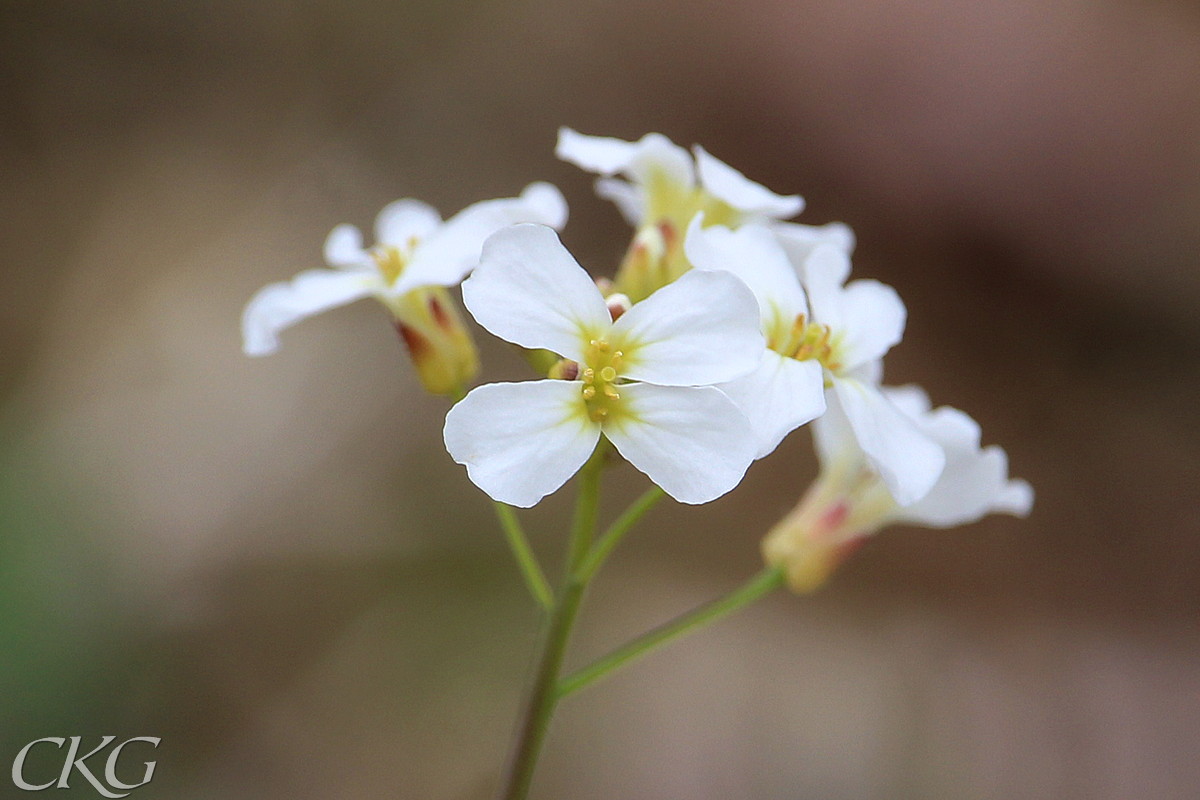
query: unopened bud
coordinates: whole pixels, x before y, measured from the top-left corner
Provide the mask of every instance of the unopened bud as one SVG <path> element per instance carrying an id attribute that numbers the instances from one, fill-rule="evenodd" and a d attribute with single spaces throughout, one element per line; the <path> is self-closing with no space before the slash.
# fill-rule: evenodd
<path id="1" fill-rule="evenodd" d="M 454 396 L 460 394 L 477 373 L 479 365 L 477 350 L 453 299 L 444 287 L 421 287 L 388 304 L 395 318 L 397 327 L 425 389 L 431 393 Z"/>
<path id="2" fill-rule="evenodd" d="M 570 359 L 561 359 L 549 369 L 547 376 L 552 379 L 565 380 L 577 380 L 581 371 L 578 363 Z"/>
<path id="3" fill-rule="evenodd" d="M 531 349 L 514 345 L 535 373 L 541 376 L 548 376 L 550 372 L 561 359 L 558 354 L 546 349 Z"/>
<path id="4" fill-rule="evenodd" d="M 633 306 L 630 298 L 626 295 L 620 292 L 606 295 L 605 301 L 612 320 L 615 321 Z"/>
<path id="5" fill-rule="evenodd" d="M 680 245 L 679 238 L 672 225 L 665 223 L 645 225 L 638 229 L 623 260 L 616 273 L 614 288 L 636 302 L 646 298 L 655 291 L 671 282 L 689 268 Z"/>
<path id="6" fill-rule="evenodd" d="M 821 475 L 795 508 L 770 530 L 762 542 L 762 553 L 767 564 L 784 569 L 790 589 L 800 593 L 810 593 L 823 585 L 837 567 L 887 522 L 889 502 L 873 486 L 862 492 L 863 485 L 844 484 L 828 475 Z"/>

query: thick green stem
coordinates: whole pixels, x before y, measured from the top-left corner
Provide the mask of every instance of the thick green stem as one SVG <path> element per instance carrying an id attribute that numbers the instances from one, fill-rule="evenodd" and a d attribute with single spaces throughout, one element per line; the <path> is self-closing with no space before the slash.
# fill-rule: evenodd
<path id="1" fill-rule="evenodd" d="M 702 606 L 655 628 L 562 680 L 558 688 L 558 697 L 562 698 L 590 684 L 621 666 L 650 652 L 656 648 L 699 627 L 732 613 L 754 602 L 784 584 L 785 574 L 780 568 L 768 567 L 732 593 Z"/>
<path id="2" fill-rule="evenodd" d="M 541 654 L 523 720 L 520 727 L 501 797 L 505 800 L 524 800 L 527 796 L 539 754 L 558 700 L 557 685 L 567 644 L 586 588 L 586 582 L 577 580 L 573 577 L 588 552 L 595 529 L 598 505 L 600 473 L 603 467 L 604 453 L 599 449 L 581 470 L 579 491 L 562 589 L 542 637 Z"/>
<path id="3" fill-rule="evenodd" d="M 533 597 L 544 610 L 551 610 L 554 604 L 553 593 L 512 507 L 500 502 L 495 502 L 494 507 L 511 549 L 518 563 L 525 581 Z"/>

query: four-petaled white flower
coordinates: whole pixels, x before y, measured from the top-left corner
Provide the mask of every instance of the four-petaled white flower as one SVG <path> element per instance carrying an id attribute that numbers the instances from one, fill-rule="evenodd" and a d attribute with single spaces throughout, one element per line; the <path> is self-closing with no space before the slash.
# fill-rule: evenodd
<path id="1" fill-rule="evenodd" d="M 658 133 L 650 133 L 635 142 L 580 134 L 568 128 L 561 128 L 555 153 L 562 159 L 602 176 L 596 181 L 597 194 L 614 202 L 635 231 L 634 240 L 615 278 L 617 289 L 639 300 L 687 271 L 689 265 L 682 246 L 683 234 L 697 214 L 703 213 L 706 225 L 722 225 L 733 228 L 756 221 L 768 225 L 791 255 L 800 258 L 818 243 L 832 244 L 850 252 L 854 245 L 854 235 L 846 225 L 837 222 L 818 227 L 781 221 L 801 212 L 805 203 L 799 195 L 780 195 L 751 180 L 697 145 L 689 152 Z"/>
<path id="2" fill-rule="evenodd" d="M 596 183 L 597 193 L 615 203 L 630 224 L 636 227 L 670 220 L 681 233 L 697 212 L 704 211 L 712 224 L 737 225 L 753 219 L 787 219 L 803 211 L 804 201 L 799 195 L 779 195 L 750 180 L 697 145 L 689 152 L 659 133 L 650 133 L 633 143 L 614 138 L 584 135 L 565 127 L 560 129 L 556 150 L 556 156 L 602 177 Z"/>
<path id="3" fill-rule="evenodd" d="M 561 486 L 590 457 L 602 432 L 622 456 L 674 498 L 685 503 L 707 503 L 736 486 L 756 454 L 750 423 L 729 398 L 713 386 L 753 370 L 763 348 L 754 297 L 737 278 L 719 273 L 689 273 L 626 311 L 614 322 L 601 292 L 548 227 L 518 224 L 494 234 L 485 244 L 480 264 L 463 285 L 464 303 L 478 322 L 496 336 L 524 347 L 547 349 L 578 364 L 574 379 L 489 384 L 474 389 L 448 413 L 444 431 L 445 445 L 456 462 L 466 465 L 470 479 L 494 499 L 526 508 Z"/>
<path id="4" fill-rule="evenodd" d="M 898 502 L 872 465 L 843 409 L 836 402 L 813 424 L 814 440 L 820 464 L 820 476 L 798 506 L 766 536 L 762 549 L 768 563 L 785 567 L 792 587 L 803 592 L 816 588 L 848 553 L 869 536 L 889 524 L 902 523 L 934 528 L 947 528 L 973 522 L 992 512 L 1026 516 L 1033 505 L 1033 490 L 1026 481 L 1008 478 L 1007 456 L 999 446 L 980 447 L 981 432 L 978 424 L 964 412 L 947 406 L 931 410 L 929 399 L 919 387 L 882 388 L 885 399 L 945 452 L 946 466 L 934 486 L 918 501 L 905 505 Z"/>
<path id="5" fill-rule="evenodd" d="M 436 209 L 414 199 L 397 200 L 381 210 L 375 221 L 375 246 L 365 250 L 360 230 L 350 224 L 337 225 L 328 236 L 324 247 L 325 261 L 334 269 L 314 269 L 301 272 L 289 282 L 271 284 L 259 291 L 247 306 L 242 317 L 243 347 L 246 355 L 267 355 L 277 350 L 279 332 L 304 318 L 370 295 L 380 300 L 402 324 L 416 311 L 404 299 L 410 292 L 425 287 L 455 286 L 477 263 L 482 243 L 490 234 L 511 223 L 534 222 L 561 228 L 567 217 L 566 203 L 555 186 L 538 182 L 527 187 L 519 197 L 491 200 L 473 204 L 443 223 Z"/>
<path id="6" fill-rule="evenodd" d="M 851 269 L 845 249 L 821 243 L 810 250 L 803 263 L 804 285 L 782 247 L 764 226 L 751 224 L 734 231 L 721 226 L 703 227 L 699 217 L 692 221 L 686 240 L 687 254 L 697 269 L 729 271 L 745 282 L 757 299 L 767 347 L 755 372 L 721 388 L 740 405 L 755 425 L 760 457 L 772 451 L 788 432 L 818 416 L 834 398 L 844 408 L 859 443 L 871 463 L 900 503 L 910 504 L 926 494 L 940 475 L 945 460 L 941 449 L 878 391 L 881 357 L 901 340 L 905 323 L 905 306 L 892 288 L 873 280 L 858 280 L 842 285 Z"/>

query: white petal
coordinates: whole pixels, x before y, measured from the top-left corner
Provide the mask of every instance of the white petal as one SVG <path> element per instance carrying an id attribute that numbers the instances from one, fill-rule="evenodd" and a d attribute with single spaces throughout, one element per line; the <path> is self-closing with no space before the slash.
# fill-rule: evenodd
<path id="1" fill-rule="evenodd" d="M 836 258 L 822 259 L 822 266 L 828 264 L 828 269 L 813 270 L 814 258 L 810 257 L 806 265 L 808 294 L 814 320 L 828 326 L 840 339 L 841 368 L 846 371 L 880 357 L 902 339 L 906 318 L 906 311 L 903 303 L 893 288 L 874 280 L 856 280 L 842 287 L 837 284 Z M 814 251 L 814 256 L 833 255 L 830 248 L 823 246 Z"/>
<path id="2" fill-rule="evenodd" d="M 800 426 L 820 416 L 825 410 L 822 366 L 815 361 L 799 361 L 784 357 L 770 350 L 764 350 L 759 366 L 754 372 L 718 387 L 738 405 L 752 425 L 758 447 L 755 458 L 762 458 L 774 450 L 786 435 Z"/>
<path id="3" fill-rule="evenodd" d="M 619 424 L 605 424 L 604 432 L 623 457 L 679 502 L 692 504 L 705 503 L 725 494 L 739 483 L 755 455 L 753 434 L 749 423 L 732 401 L 717 389 L 710 387 L 663 387 L 646 384 L 629 384 L 621 387 L 622 401 L 632 413 L 619 417 Z"/>
<path id="4" fill-rule="evenodd" d="M 857 380 L 872 385 L 879 386 L 883 380 L 883 359 L 876 359 L 874 360 L 865 362 L 856 366 L 852 369 L 842 369 L 841 377 Z"/>
<path id="5" fill-rule="evenodd" d="M 721 383 L 746 374 L 757 367 L 765 343 L 760 330 L 758 307 L 753 295 L 741 281 L 728 273 L 693 270 L 636 304 L 613 324 L 610 339 L 627 355 L 620 373 L 626 378 L 663 385 L 691 386 Z"/>
<path id="6" fill-rule="evenodd" d="M 776 325 L 783 324 L 790 327 L 797 316 L 808 312 L 807 299 L 799 280 L 785 253 L 770 229 L 758 224 L 747 224 L 734 231 L 722 226 L 702 227 L 703 216 L 698 213 L 689 226 L 685 242 L 685 253 L 695 268 L 702 270 L 720 270 L 732 273 L 748 286 L 757 299 L 764 331 L 769 332 Z"/>
<path id="7" fill-rule="evenodd" d="M 957 409 L 943 406 L 930 411 L 927 397 L 916 387 L 884 390 L 888 398 L 913 418 L 922 431 L 942 447 L 946 456 L 946 466 L 934 487 L 923 499 L 897 512 L 898 519 L 932 527 L 950 527 L 972 522 L 993 511 L 1025 515 L 1032 504 L 1032 490 L 1024 481 L 1008 481 L 1007 476 L 1007 456 L 1000 447 L 980 448 L 980 426 L 969 415 Z"/>
<path id="8" fill-rule="evenodd" d="M 600 427 L 588 418 L 578 381 L 543 380 L 519 383 L 496 383 L 477 387 L 448 412 L 444 428 L 445 445 L 453 460 L 466 466 L 470 479 L 493 499 L 519 507 L 532 507 L 544 496 L 558 489 L 578 470 L 591 454 L 599 438 Z"/>
<path id="9" fill-rule="evenodd" d="M 943 471 L 945 456 L 941 446 L 919 430 L 914 422 L 890 402 L 876 387 L 853 380 L 834 377 L 833 389 L 858 442 L 873 470 L 879 475 L 898 504 L 905 507 L 914 503 L 930 491 Z"/>
<path id="10" fill-rule="evenodd" d="M 825 412 L 813 422 L 812 429 L 814 445 L 821 468 L 822 473 L 843 470 L 847 472 L 856 472 L 865 463 L 865 457 L 859 445 L 855 434 L 835 393 L 826 392 L 827 407 Z"/>
<path id="11" fill-rule="evenodd" d="M 407 251 L 411 240 L 420 241 L 436 230 L 441 224 L 440 214 L 432 207 L 425 203 L 414 199 L 401 199 L 388 204 L 378 214 L 375 221 L 375 239 L 378 244 L 395 246 Z"/>
<path id="12" fill-rule="evenodd" d="M 603 298 L 593 281 L 563 246 L 553 230 L 542 225 L 522 224 L 503 228 L 484 242 L 481 263 L 462 286 L 464 304 L 482 326 L 498 337 L 531 349 L 543 348 L 582 362 L 587 341 L 604 335 L 611 325 L 611 317 Z"/>
<path id="13" fill-rule="evenodd" d="M 835 222 L 819 226 L 777 221 L 771 224 L 771 229 L 787 253 L 792 263 L 798 266 L 802 265 L 812 251 L 820 244 L 826 244 L 844 252 L 848 255 L 853 253 L 855 245 L 855 237 L 851 228 L 843 223 Z M 846 261 L 847 272 L 850 261 Z"/>
<path id="14" fill-rule="evenodd" d="M 1030 512 L 1034 501 L 1034 491 L 1028 482 L 1020 479 L 1015 479 L 1007 482 L 1005 486 L 992 504 L 992 511 L 1000 513 L 1006 513 L 1025 518 Z"/>
<path id="15" fill-rule="evenodd" d="M 381 290 L 381 282 L 373 271 L 338 271 L 318 269 L 299 273 L 291 281 L 272 284 L 261 289 L 250 301 L 244 310 L 242 318 L 243 350 L 248 356 L 269 355 L 278 348 L 278 334 L 285 328 L 304 318 L 328 309 L 339 306 Z"/>
<path id="16" fill-rule="evenodd" d="M 479 263 L 483 243 L 490 235 L 503 228 L 516 223 L 536 223 L 560 229 L 566 220 L 567 208 L 561 193 L 550 184 L 538 182 L 528 186 L 519 197 L 488 200 L 472 204 L 451 218 L 421 242 L 393 287 L 393 293 L 402 294 L 424 285 L 451 286 L 457 284 Z"/>
<path id="17" fill-rule="evenodd" d="M 323 250 L 325 260 L 330 266 L 341 267 L 362 264 L 369 261 L 370 257 L 362 245 L 362 235 L 357 227 L 347 224 L 338 224 L 330 233 L 326 239 Z"/>
<path id="18" fill-rule="evenodd" d="M 787 218 L 800 213 L 804 206 L 804 200 L 798 195 L 782 196 L 747 178 L 740 172 L 708 153 L 697 144 L 693 149 L 701 184 L 707 192 L 737 209 L 750 214 L 776 218 Z"/>
<path id="19" fill-rule="evenodd" d="M 826 293 L 840 289 L 850 275 L 851 265 L 848 251 L 834 244 L 826 243 L 817 243 L 802 250 L 795 248 L 794 244 L 789 250 L 789 255 L 801 255 L 799 259 L 793 258 L 792 262 L 803 283 L 809 290 L 810 296 L 819 289 Z M 777 223 L 771 227 L 775 230 L 786 223 Z"/>
<path id="20" fill-rule="evenodd" d="M 846 285 L 843 295 L 842 341 L 843 369 L 852 369 L 861 364 L 880 358 L 902 339 L 906 321 L 906 309 L 895 290 L 889 286 L 874 280 L 855 280 Z"/>
<path id="21" fill-rule="evenodd" d="M 637 150 L 637 144 L 615 138 L 585 135 L 565 127 L 559 129 L 555 153 L 558 158 L 573 164 L 587 171 L 604 175 L 614 175 L 626 169 L 632 161 Z"/>
<path id="22" fill-rule="evenodd" d="M 974 454 L 980 450 L 981 432 L 979 424 L 967 414 L 958 409 L 947 406 L 943 406 L 936 409 L 909 416 L 914 417 L 923 433 L 937 441 L 947 452 L 948 457 L 953 454 Z M 896 405 L 896 390 L 888 390 L 885 395 Z M 901 407 L 908 414 L 908 409 Z M 912 402 L 911 396 L 908 402 Z"/>
<path id="23" fill-rule="evenodd" d="M 645 134 L 635 145 L 636 149 L 633 159 L 623 171 L 636 183 L 644 185 L 651 184 L 657 180 L 663 180 L 670 185 L 690 190 L 696 183 L 695 171 L 692 159 L 685 149 L 676 145 L 663 135 L 656 133 Z"/>
<path id="24" fill-rule="evenodd" d="M 598 178 L 595 183 L 595 190 L 597 195 L 614 203 L 628 224 L 635 227 L 641 224 L 646 213 L 646 205 L 644 195 L 638 188 L 624 180 L 613 178 Z"/>
<path id="25" fill-rule="evenodd" d="M 695 182 L 692 160 L 688 153 L 660 134 L 648 133 L 635 143 L 612 138 L 583 135 L 565 127 L 560 129 L 556 150 L 558 157 L 591 172 L 606 176 L 624 174 L 638 183 L 645 183 L 654 174 L 662 175 L 671 182 L 690 188 Z"/>
<path id="26" fill-rule="evenodd" d="M 909 384 L 904 386 L 888 387 L 881 387 L 881 391 L 889 401 L 911 418 L 918 421 L 924 415 L 928 414 L 931 409 L 931 402 L 925 390 L 914 384 Z"/>
<path id="27" fill-rule="evenodd" d="M 1007 459 L 1002 448 L 993 446 L 981 450 L 948 452 L 945 471 L 933 489 L 919 501 L 897 512 L 896 519 L 932 527 L 952 527 L 976 521 L 992 511 L 1002 510 L 1021 515 L 1027 512 L 1032 500 L 1032 490 L 1024 491 L 1029 484 L 1007 481 Z"/>

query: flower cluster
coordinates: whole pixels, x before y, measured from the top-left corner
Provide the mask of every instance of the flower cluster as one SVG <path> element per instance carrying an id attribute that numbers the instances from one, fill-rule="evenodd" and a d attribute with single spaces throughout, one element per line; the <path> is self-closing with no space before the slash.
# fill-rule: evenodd
<path id="1" fill-rule="evenodd" d="M 800 196 L 775 194 L 698 147 L 689 152 L 656 133 L 631 142 L 561 130 L 556 151 L 560 157 L 598 175 L 597 193 L 613 201 L 634 230 L 631 242 L 612 280 L 592 280 L 554 233 L 566 220 L 566 205 L 554 187 L 534 183 L 516 198 L 477 203 L 444 223 L 432 208 L 413 200 L 396 201 L 379 213 L 373 247 L 365 250 L 358 229 L 338 225 L 326 240 L 325 255 L 331 269 L 311 270 L 264 289 L 248 304 L 243 320 L 245 351 L 256 356 L 274 351 L 279 331 L 307 315 L 371 295 L 389 309 L 427 389 L 459 398 L 445 419 L 444 444 L 476 485 L 498 502 L 528 508 L 559 488 L 601 447 L 610 447 L 672 497 L 684 503 L 706 503 L 733 489 L 753 462 L 771 453 L 791 431 L 813 420 L 822 473 L 799 507 L 767 535 L 763 554 L 799 591 L 817 586 L 853 544 L 892 521 L 939 526 L 958 525 L 993 511 L 1026 514 L 1033 499 L 1028 484 L 1008 480 L 1003 450 L 979 447 L 979 429 L 967 415 L 949 407 L 932 410 L 920 390 L 883 387 L 882 359 L 903 337 L 906 309 L 894 289 L 871 279 L 850 279 L 854 235 L 843 223 L 814 226 L 785 221 L 804 209 Z M 462 281 L 462 303 L 480 326 L 503 340 L 550 356 L 539 379 L 466 388 L 478 369 L 475 348 L 447 288 Z"/>

